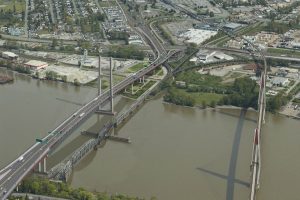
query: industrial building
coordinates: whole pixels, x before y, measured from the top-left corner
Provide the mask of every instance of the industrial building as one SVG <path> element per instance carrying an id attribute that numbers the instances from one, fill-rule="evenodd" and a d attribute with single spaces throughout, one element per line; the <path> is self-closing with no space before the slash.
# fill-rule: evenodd
<path id="1" fill-rule="evenodd" d="M 179 36 L 185 39 L 187 43 L 194 43 L 198 45 L 200 44 L 211 37 L 217 34 L 217 31 L 206 30 L 198 29 L 189 29 L 189 30 Z"/>
<path id="2" fill-rule="evenodd" d="M 237 23 L 229 23 L 227 24 L 226 24 L 222 27 L 225 29 L 229 31 L 235 31 L 242 27 L 242 25 Z"/>
<path id="3" fill-rule="evenodd" d="M 300 43 L 298 42 L 292 42 L 292 47 L 296 49 L 300 49 Z"/>
<path id="4" fill-rule="evenodd" d="M 273 77 L 272 84 L 275 86 L 283 87 L 288 86 L 288 85 L 290 82 L 288 78 L 280 77 L 275 77 L 274 79 Z"/>
<path id="5" fill-rule="evenodd" d="M 23 65 L 25 66 L 23 67 L 30 68 L 32 70 L 46 69 L 44 68 L 48 67 L 48 63 L 36 60 L 31 60 L 29 61 Z"/>

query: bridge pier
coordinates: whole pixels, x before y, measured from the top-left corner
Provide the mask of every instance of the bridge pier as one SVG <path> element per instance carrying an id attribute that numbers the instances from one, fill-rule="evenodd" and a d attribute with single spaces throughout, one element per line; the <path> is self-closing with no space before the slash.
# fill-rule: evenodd
<path id="1" fill-rule="evenodd" d="M 46 161 L 47 163 L 46 158 L 46 156 L 43 161 L 44 162 L 43 165 L 43 172 L 46 173 L 47 172 Z"/>
<path id="2" fill-rule="evenodd" d="M 131 93 L 133 96 L 134 91 L 133 93 L 133 84 L 131 84 Z"/>
<path id="3" fill-rule="evenodd" d="M 47 166 L 46 168 L 47 164 L 47 159 L 45 156 L 45 158 L 39 161 L 38 164 L 38 173 L 47 173 Z"/>
<path id="4" fill-rule="evenodd" d="M 38 165 L 38 172 L 41 172 L 42 171 L 41 160 Z"/>
<path id="5" fill-rule="evenodd" d="M 145 77 L 144 76 L 141 78 L 139 78 L 139 83 L 141 83 L 145 84 Z"/>

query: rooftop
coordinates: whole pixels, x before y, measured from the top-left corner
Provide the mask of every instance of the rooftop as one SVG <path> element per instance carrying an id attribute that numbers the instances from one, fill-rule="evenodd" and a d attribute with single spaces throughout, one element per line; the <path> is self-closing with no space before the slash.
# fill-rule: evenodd
<path id="1" fill-rule="evenodd" d="M 41 61 L 35 60 L 31 60 L 26 63 L 25 64 L 25 65 L 34 66 L 39 66 L 48 65 L 48 63 Z"/>
<path id="2" fill-rule="evenodd" d="M 10 57 L 18 57 L 18 55 L 12 52 L 11 52 L 6 51 L 1 54 L 4 54 Z"/>
<path id="3" fill-rule="evenodd" d="M 284 84 L 289 81 L 288 78 L 280 77 L 275 77 L 272 81 L 273 84 L 277 85 Z"/>
<path id="4" fill-rule="evenodd" d="M 225 24 L 224 27 L 226 28 L 235 29 L 240 27 L 243 25 L 236 23 L 227 23 L 229 24 Z"/>

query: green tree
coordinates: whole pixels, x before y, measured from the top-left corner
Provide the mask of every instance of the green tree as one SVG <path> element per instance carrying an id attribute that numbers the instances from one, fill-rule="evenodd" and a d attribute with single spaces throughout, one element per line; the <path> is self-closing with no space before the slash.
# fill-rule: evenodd
<path id="1" fill-rule="evenodd" d="M 210 104 L 210 107 L 215 108 L 216 107 L 216 103 L 213 99 Z"/>
<path id="2" fill-rule="evenodd" d="M 56 47 L 58 44 L 58 40 L 57 39 L 53 39 L 52 42 L 51 47 Z"/>

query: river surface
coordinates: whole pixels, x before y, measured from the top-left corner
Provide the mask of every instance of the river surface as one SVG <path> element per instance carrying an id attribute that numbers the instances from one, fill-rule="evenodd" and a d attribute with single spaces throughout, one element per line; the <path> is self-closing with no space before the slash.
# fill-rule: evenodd
<path id="1" fill-rule="evenodd" d="M 251 156 L 253 131 L 255 127 L 256 113 L 252 111 L 221 109 L 217 111 L 187 108 L 163 103 L 161 97 L 147 102 L 124 126 L 115 131 L 119 136 L 132 138 L 131 144 L 108 141 L 104 147 L 92 152 L 76 168 L 69 182 L 75 187 L 84 187 L 92 191 L 97 190 L 112 193 L 119 193 L 148 198 L 154 196 L 161 200 L 196 200 L 200 199 L 215 200 L 225 199 L 230 200 L 247 200 L 249 196 L 249 181 L 250 173 L 249 168 Z M 22 75 L 15 75 L 15 80 L 13 84 L 0 85 L 0 169 L 32 145 L 36 139 L 44 136 L 64 119 L 78 108 L 80 103 L 85 103 L 96 95 L 96 89 L 84 87 L 76 87 L 67 84 L 34 80 Z M 299 199 L 300 163 L 299 157 L 300 149 L 300 126 L 299 121 L 276 115 L 268 114 L 263 130 L 262 141 L 262 165 L 261 188 L 258 195 L 258 200 L 273 199 Z M 49 157 L 48 168 L 54 165 L 90 138 L 79 133 L 84 130 L 97 131 L 108 117 L 103 118 L 95 115 L 78 129 L 72 136 L 65 141 L 64 145 Z M 132 101 L 119 97 L 116 101 L 116 111 L 129 106 Z"/>

